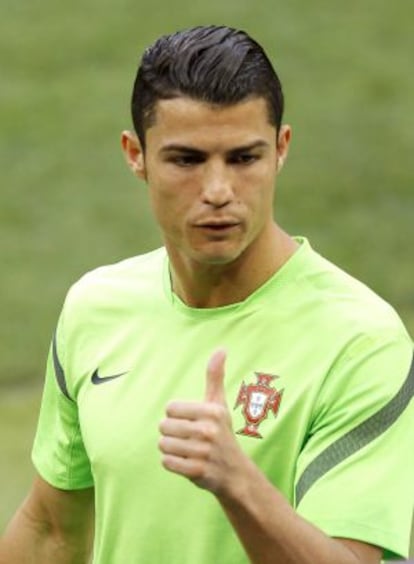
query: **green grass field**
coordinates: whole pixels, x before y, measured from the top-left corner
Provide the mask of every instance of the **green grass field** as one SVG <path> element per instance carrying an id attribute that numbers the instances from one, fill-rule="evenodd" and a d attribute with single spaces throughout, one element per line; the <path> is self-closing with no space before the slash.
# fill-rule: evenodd
<path id="1" fill-rule="evenodd" d="M 141 50 L 159 34 L 198 24 L 223 23 L 246 29 L 265 46 L 281 76 L 287 99 L 286 119 L 294 128 L 293 148 L 280 181 L 275 211 L 278 218 L 288 231 L 307 235 L 318 250 L 365 282 L 394 305 L 414 335 L 414 264 L 411 244 L 414 212 L 413 121 L 414 76 L 412 72 L 414 3 L 380 0 L 338 2 L 301 0 L 249 2 L 235 1 L 188 2 L 77 0 L 65 4 L 44 0 L 21 2 L 3 1 L 0 22 L 0 55 L 1 61 L 0 106 L 2 173 L 0 192 L 0 310 L 3 318 L 0 327 L 0 436 L 2 441 L 0 527 L 7 521 L 26 489 L 32 474 L 29 456 L 48 345 L 67 287 L 87 269 L 150 249 L 160 242 L 151 218 L 144 185 L 136 183 L 125 167 L 119 148 L 119 132 L 130 125 L 128 104 L 133 76 Z"/>

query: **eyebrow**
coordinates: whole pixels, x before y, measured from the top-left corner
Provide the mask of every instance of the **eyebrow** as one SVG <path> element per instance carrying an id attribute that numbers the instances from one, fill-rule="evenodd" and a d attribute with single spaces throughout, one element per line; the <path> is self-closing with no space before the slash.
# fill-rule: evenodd
<path id="1" fill-rule="evenodd" d="M 192 154 L 203 155 L 207 153 L 200 149 L 194 147 L 178 144 L 173 143 L 164 146 L 160 149 L 160 153 L 178 152 Z M 235 154 L 249 151 L 260 148 L 269 148 L 269 143 L 263 140 L 258 140 L 243 146 L 235 147 L 227 151 L 227 154 Z"/>

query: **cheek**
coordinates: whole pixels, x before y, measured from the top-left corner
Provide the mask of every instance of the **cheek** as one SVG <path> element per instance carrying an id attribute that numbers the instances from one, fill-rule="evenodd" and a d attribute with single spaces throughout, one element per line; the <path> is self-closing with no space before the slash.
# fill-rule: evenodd
<path id="1" fill-rule="evenodd" d="M 262 171 L 258 171 L 247 174 L 244 179 L 245 197 L 244 199 L 247 206 L 251 208 L 256 212 L 262 213 L 268 209 L 271 211 L 273 206 L 275 175 L 267 170 Z"/>
<path id="2" fill-rule="evenodd" d="M 149 195 L 151 207 L 155 218 L 160 227 L 163 231 L 176 232 L 183 230 L 181 226 L 185 223 L 191 203 L 185 190 L 177 183 L 158 178 L 148 179 L 149 187 Z"/>

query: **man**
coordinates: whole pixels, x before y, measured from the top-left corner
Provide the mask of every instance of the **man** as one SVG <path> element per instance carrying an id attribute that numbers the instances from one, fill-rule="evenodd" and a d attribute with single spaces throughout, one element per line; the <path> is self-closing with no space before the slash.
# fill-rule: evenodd
<path id="1" fill-rule="evenodd" d="M 132 109 L 135 131 L 122 133 L 122 146 L 131 170 L 148 184 L 152 207 L 166 247 L 87 274 L 69 291 L 52 344 L 42 408 L 33 453 L 39 478 L 6 532 L 1 547 L 4 563 L 85 563 L 93 543 L 94 564 L 214 564 L 264 563 L 372 564 L 389 557 L 407 556 L 413 500 L 414 375 L 412 342 L 392 308 L 366 288 L 315 253 L 305 239 L 290 237 L 273 221 L 274 181 L 286 158 L 291 136 L 290 127 L 282 124 L 283 100 L 280 82 L 261 47 L 242 31 L 212 26 L 192 29 L 159 39 L 145 52 L 134 87 Z"/>

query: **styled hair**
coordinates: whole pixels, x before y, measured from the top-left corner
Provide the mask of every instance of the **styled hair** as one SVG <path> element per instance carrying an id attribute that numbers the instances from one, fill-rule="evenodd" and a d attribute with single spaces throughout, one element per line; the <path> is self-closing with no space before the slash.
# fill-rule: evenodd
<path id="1" fill-rule="evenodd" d="M 155 108 L 157 101 L 183 96 L 214 105 L 228 106 L 255 97 L 263 97 L 267 104 L 269 121 L 278 131 L 281 125 L 284 103 L 281 83 L 262 47 L 245 32 L 224 26 L 199 26 L 161 37 L 145 50 L 134 83 L 131 106 L 133 124 L 143 149 L 145 149 L 145 132 L 155 121 Z"/>

